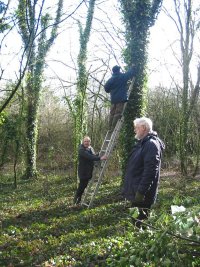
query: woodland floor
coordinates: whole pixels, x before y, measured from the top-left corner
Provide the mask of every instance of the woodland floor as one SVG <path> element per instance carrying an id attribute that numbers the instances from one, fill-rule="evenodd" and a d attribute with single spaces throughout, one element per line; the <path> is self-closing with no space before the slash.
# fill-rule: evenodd
<path id="1" fill-rule="evenodd" d="M 157 267 L 168 266 L 197 266 L 200 262 L 195 256 L 195 261 L 177 259 L 172 260 L 166 252 L 162 259 L 159 253 L 163 254 L 162 250 L 155 252 L 155 258 L 152 260 L 151 256 L 147 257 L 145 249 L 138 255 L 138 251 L 142 250 L 141 243 L 147 249 L 149 244 L 145 245 L 143 238 L 150 240 L 148 238 L 149 234 L 154 234 L 149 231 L 147 236 L 146 230 L 142 230 L 136 229 L 132 222 L 129 204 L 122 199 L 120 192 L 120 184 L 121 182 L 119 177 L 105 178 L 94 203 L 94 207 L 90 209 L 72 204 L 74 192 L 76 187 L 76 181 L 67 176 L 65 172 L 55 173 L 41 176 L 37 181 L 19 181 L 16 189 L 13 188 L 12 177 L 10 174 L 1 175 L 0 190 L 0 225 L 1 229 L 0 246 L 0 266 L 28 266 L 80 266 L 87 267 L 102 266 L 133 266 L 153 266 Z M 194 179 L 184 180 L 177 173 L 170 171 L 166 171 L 162 173 L 158 200 L 153 210 L 152 220 L 159 220 L 163 212 L 170 213 L 170 208 L 171 204 L 182 205 L 189 207 L 196 206 L 200 206 L 199 192 L 200 186 L 200 178 Z M 131 244 L 132 240 L 138 243 L 138 246 Z M 165 242 L 170 242 L 166 237 Z M 166 244 L 163 243 L 163 249 Z M 159 260 L 160 264 L 156 264 Z"/>

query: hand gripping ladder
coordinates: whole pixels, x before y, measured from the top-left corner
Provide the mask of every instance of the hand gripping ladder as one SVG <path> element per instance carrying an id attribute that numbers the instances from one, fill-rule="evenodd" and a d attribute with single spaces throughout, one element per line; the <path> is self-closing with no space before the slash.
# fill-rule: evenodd
<path id="1" fill-rule="evenodd" d="M 126 102 L 123 110 L 122 117 L 118 120 L 113 132 L 107 131 L 106 135 L 101 148 L 100 153 L 100 157 L 104 154 L 108 157 L 107 160 L 102 161 L 95 167 L 94 174 L 87 187 L 84 194 L 83 198 L 81 202 L 81 205 L 87 206 L 89 209 L 92 205 L 95 197 L 97 193 L 102 182 L 103 176 L 112 152 L 115 147 L 116 142 L 119 136 L 120 131 L 123 123 L 124 118 L 123 115 L 127 102 Z M 129 87 L 128 94 L 128 96 L 130 92 L 134 83 L 134 79 L 133 79 Z"/>

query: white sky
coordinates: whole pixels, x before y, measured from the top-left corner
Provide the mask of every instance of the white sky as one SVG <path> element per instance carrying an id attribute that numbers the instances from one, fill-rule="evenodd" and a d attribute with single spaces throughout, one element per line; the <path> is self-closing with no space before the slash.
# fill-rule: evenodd
<path id="1" fill-rule="evenodd" d="M 98 1 L 98 5 L 95 9 L 93 28 L 88 49 L 88 68 L 92 71 L 100 68 L 96 77 L 101 78 L 106 68 L 105 64 L 111 68 L 117 63 L 123 66 L 123 61 L 121 57 L 121 50 L 124 46 L 123 40 L 119 40 L 116 36 L 110 35 L 106 33 L 106 29 L 110 30 L 117 27 L 121 27 L 121 22 L 116 9 L 117 0 Z M 51 49 L 46 60 L 48 68 L 44 71 L 47 78 L 46 84 L 52 87 L 58 87 L 62 84 L 57 80 L 58 76 L 62 80 L 74 82 L 75 78 L 76 59 L 79 51 L 79 36 L 77 24 L 75 18 L 85 22 L 85 17 L 86 11 L 84 3 L 82 8 L 70 18 L 62 23 L 62 30 Z M 174 41 L 179 37 L 172 21 L 161 11 L 156 22 L 156 23 L 151 29 L 149 49 L 149 61 L 148 66 L 150 70 L 149 81 L 149 86 L 156 86 L 160 85 L 169 86 L 171 82 L 170 76 L 174 76 L 178 79 L 178 73 L 177 62 L 172 55 L 171 45 L 175 46 L 179 48 L 179 43 Z M 21 47 L 19 35 L 17 33 L 13 33 L 5 39 L 4 44 L 1 50 L 0 61 L 1 68 L 5 69 L 4 77 L 8 79 L 16 77 L 18 69 L 17 64 L 19 56 L 14 56 L 13 52 L 18 53 Z M 70 1 L 65 1 L 65 5 L 66 15 L 69 15 L 81 0 L 74 0 L 69 4 Z M 163 0 L 164 4 L 168 10 L 173 6 L 173 0 Z M 46 3 L 51 4 L 50 8 L 53 8 L 53 3 L 58 1 L 54 0 Z M 11 0 L 11 3 L 15 5 L 16 0 Z M 108 72 L 106 77 L 110 77 L 110 72 Z M 198 0 L 193 1 L 197 4 Z M 49 80 L 50 77 L 55 79 Z M 67 86 L 69 83 L 64 82 Z M 196 70 L 196 65 L 193 69 Z"/>
<path id="2" fill-rule="evenodd" d="M 173 85 L 172 78 L 178 83 L 182 83 L 181 73 L 182 71 L 178 62 L 177 57 L 180 61 L 180 36 L 174 23 L 162 10 L 155 24 L 151 29 L 150 41 L 149 50 L 149 68 L 153 70 L 153 71 L 149 77 L 149 84 L 154 86 L 155 85 L 161 85 L 168 86 Z M 193 58 L 191 64 L 191 74 L 195 84 L 196 81 L 197 71 L 197 66 L 200 61 L 199 44 L 200 46 L 200 33 L 199 31 L 194 40 L 194 53 Z M 176 15 L 173 15 L 174 9 L 174 0 L 164 0 L 163 3 L 164 7 L 177 19 Z M 193 0 L 193 6 L 200 7 L 200 2 L 197 0 Z M 200 20 L 200 11 L 198 20 Z"/>
<path id="3" fill-rule="evenodd" d="M 181 70 L 175 57 L 173 56 L 172 47 L 180 59 L 179 50 L 180 52 L 179 37 L 174 22 L 161 11 L 155 24 L 151 29 L 149 48 L 149 61 L 148 65 L 149 71 L 149 78 L 148 83 L 150 87 L 159 85 L 168 86 L 172 85 L 172 77 L 179 83 L 181 83 Z M 123 60 L 121 56 L 121 50 L 124 46 L 124 41 L 116 38 L 105 33 L 105 27 L 109 30 L 113 32 L 113 27 L 120 28 L 122 25 L 121 21 L 118 15 L 116 0 L 103 1 L 102 4 L 95 8 L 95 13 L 93 23 L 93 29 L 88 47 L 88 67 L 91 70 L 95 69 L 101 66 L 103 61 L 111 67 L 117 63 L 124 67 Z M 51 54 L 52 58 L 63 60 L 63 55 L 68 63 L 67 58 L 69 58 L 69 49 L 72 57 L 77 54 L 79 47 L 78 39 L 79 39 L 77 26 L 75 24 L 73 29 L 69 29 L 60 36 L 56 42 Z M 53 65 L 48 62 L 49 66 L 60 76 L 66 79 L 70 72 L 70 68 L 61 68 L 59 63 L 54 69 Z M 163 3 L 167 10 L 173 10 L 174 5 L 172 0 L 164 0 Z M 195 80 L 196 76 L 196 64 L 194 64 L 192 68 L 193 69 L 192 73 Z M 105 77 L 109 77 L 111 73 L 109 71 Z M 194 4 L 198 4 L 198 0 L 194 0 Z M 70 66 L 75 67 L 76 62 Z M 100 31 L 105 35 L 101 36 Z M 195 46 L 199 47 L 199 43 Z M 101 19 L 103 23 L 99 22 Z M 85 18 L 83 20 L 85 23 Z"/>

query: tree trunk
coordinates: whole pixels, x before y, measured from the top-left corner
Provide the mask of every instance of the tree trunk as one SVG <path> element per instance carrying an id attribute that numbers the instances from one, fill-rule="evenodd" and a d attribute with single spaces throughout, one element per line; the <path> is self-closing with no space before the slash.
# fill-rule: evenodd
<path id="1" fill-rule="evenodd" d="M 122 12 L 126 28 L 126 33 L 127 47 L 124 54 L 125 61 L 128 66 L 135 65 L 137 69 L 134 84 L 130 94 L 129 101 L 125 113 L 124 119 L 124 124 L 123 131 L 121 136 L 122 150 L 122 155 L 123 159 L 122 164 L 122 169 L 123 173 L 124 173 L 127 162 L 128 157 L 134 143 L 134 136 L 133 131 L 129 130 L 133 128 L 133 120 L 137 117 L 139 117 L 145 114 L 146 102 L 146 86 L 147 78 L 146 74 L 147 52 L 149 32 L 150 27 L 154 24 L 157 15 L 160 7 L 162 3 L 162 0 L 156 0 L 152 3 L 148 0 L 143 1 L 137 0 L 130 0 L 124 1 L 120 0 L 121 4 Z"/>
<path id="2" fill-rule="evenodd" d="M 37 6 L 37 1 L 31 2 L 32 1 L 26 2 L 26 6 L 24 6 L 24 0 L 19 0 L 18 13 L 18 22 L 22 39 L 25 47 L 27 47 L 27 57 L 31 57 L 28 63 L 28 68 L 26 88 L 27 94 L 27 136 L 27 166 L 26 171 L 23 178 L 28 179 L 37 177 L 37 172 L 36 161 L 37 157 L 38 121 L 38 112 L 39 100 L 42 82 L 42 77 L 45 60 L 46 55 L 54 41 L 57 35 L 57 30 L 61 17 L 61 12 L 63 4 L 63 0 L 58 0 L 58 2 L 55 20 L 52 25 L 50 35 L 48 39 L 47 32 L 50 27 L 49 22 L 49 15 L 47 14 L 43 15 L 42 13 L 45 0 L 43 0 L 39 9 L 39 13 L 36 12 Z M 37 33 L 40 31 L 40 34 Z"/>
<path id="3" fill-rule="evenodd" d="M 29 93 L 28 92 L 28 97 L 27 118 L 27 161 L 26 178 L 37 178 L 37 173 L 36 162 L 37 152 L 36 147 L 37 149 L 38 125 L 38 118 L 37 120 L 38 114 L 38 109 L 39 99 L 35 96 L 39 93 L 34 92 L 34 87 L 29 87 L 31 88 L 27 88 Z"/>
<path id="4" fill-rule="evenodd" d="M 82 26 L 79 21 L 80 44 L 80 48 L 77 62 L 78 64 L 78 68 L 77 89 L 77 93 L 76 98 L 74 102 L 75 103 L 74 108 L 74 136 L 73 140 L 74 148 L 73 158 L 74 164 L 74 173 L 77 178 L 78 182 L 77 172 L 78 160 L 78 147 L 83 137 L 87 132 L 87 92 L 86 94 L 88 83 L 88 75 L 86 66 L 87 60 L 87 47 L 91 31 L 93 17 L 95 5 L 95 0 L 90 0 L 87 15 L 86 24 L 84 30 L 83 30 Z"/>

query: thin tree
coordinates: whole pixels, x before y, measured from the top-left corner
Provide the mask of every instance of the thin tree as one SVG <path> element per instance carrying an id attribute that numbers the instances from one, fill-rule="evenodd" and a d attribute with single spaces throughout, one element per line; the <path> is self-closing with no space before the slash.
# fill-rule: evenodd
<path id="1" fill-rule="evenodd" d="M 88 73 L 86 64 L 87 62 L 87 48 L 91 32 L 93 18 L 95 5 L 95 0 L 90 0 L 87 13 L 86 23 L 84 28 L 80 21 L 78 21 L 79 31 L 79 35 L 80 47 L 78 56 L 77 60 L 78 70 L 77 84 L 76 91 L 76 96 L 72 104 L 68 98 L 66 99 L 71 111 L 73 115 L 74 127 L 73 141 L 74 147 L 74 160 L 73 158 L 75 169 L 75 176 L 77 172 L 77 150 L 82 138 L 87 132 L 87 95 L 88 79 L 89 73 Z"/>
<path id="2" fill-rule="evenodd" d="M 20 87 L 22 81 L 26 71 L 27 62 L 24 62 L 24 52 L 26 49 L 25 47 L 20 61 L 20 67 L 18 76 L 19 76 L 18 80 L 13 84 L 11 86 L 5 85 L 10 88 L 8 89 L 3 89 L 3 91 L 1 87 L 1 92 L 3 92 L 4 100 L 2 96 L 0 106 L 0 116 L 2 117 L 4 116 L 4 112 L 3 112 L 9 104 L 17 91 Z M 1 14 L 0 21 L 0 33 L 4 33 L 4 34 L 1 39 L 0 48 L 1 50 L 2 46 L 4 40 L 5 42 L 6 37 L 9 33 L 12 34 L 12 30 L 16 27 L 13 25 L 15 18 L 15 14 L 13 13 L 9 13 L 9 7 L 11 0 L 9 0 L 7 4 L 4 4 L 1 0 L 0 3 L 0 16 Z M 5 71 L 6 70 L 1 68 L 0 73 L 0 80 L 4 78 L 3 77 Z M 28 58 L 27 56 L 27 60 L 28 62 Z"/>
<path id="3" fill-rule="evenodd" d="M 200 62 L 198 63 L 197 68 L 197 78 L 196 85 L 194 86 L 191 79 L 190 72 L 190 67 L 191 63 L 194 53 L 194 43 L 196 35 L 200 28 L 199 17 L 200 17 L 199 6 L 195 11 L 194 5 L 192 0 L 184 0 L 183 2 L 178 0 L 174 0 L 174 6 L 175 14 L 174 16 L 165 9 L 165 13 L 171 18 L 175 25 L 179 34 L 179 42 L 180 46 L 181 58 L 179 62 L 182 72 L 182 79 L 181 102 L 179 133 L 179 152 L 181 171 L 185 178 L 188 174 L 189 159 L 190 155 L 190 143 L 189 139 L 191 138 L 190 129 L 191 117 L 195 108 L 198 99 L 200 88 Z"/>
<path id="4" fill-rule="evenodd" d="M 39 2 L 37 1 L 19 0 L 18 11 L 17 15 L 18 19 L 18 24 L 23 43 L 27 49 L 26 54 L 29 58 L 27 69 L 26 83 L 27 101 L 27 165 L 26 172 L 24 176 L 26 178 L 33 178 L 37 176 L 36 160 L 37 156 L 36 147 L 37 147 L 38 129 L 37 130 L 38 122 L 38 108 L 39 104 L 41 87 L 42 83 L 42 76 L 45 64 L 45 58 L 57 35 L 57 31 L 58 27 L 61 17 L 61 13 L 63 5 L 63 0 L 58 0 L 56 15 L 55 20 L 51 29 L 50 37 L 47 36 L 47 31 L 50 24 L 51 17 L 47 12 L 45 15 L 42 14 L 45 0 L 42 1 L 40 6 L 36 4 Z"/>

